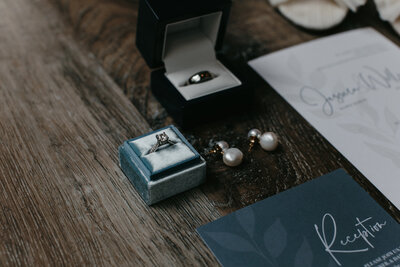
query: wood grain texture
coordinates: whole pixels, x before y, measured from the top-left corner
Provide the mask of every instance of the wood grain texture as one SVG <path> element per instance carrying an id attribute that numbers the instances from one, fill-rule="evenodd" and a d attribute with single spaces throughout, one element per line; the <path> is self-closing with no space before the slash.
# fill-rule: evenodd
<path id="1" fill-rule="evenodd" d="M 245 150 L 247 145 L 246 134 L 252 128 L 274 131 L 281 137 L 282 144 L 279 150 L 273 153 L 266 153 L 259 149 L 247 156 L 244 164 L 238 168 L 232 169 L 224 166 L 219 158 L 207 157 L 209 181 L 202 189 L 218 208 L 223 215 L 336 169 L 343 168 L 348 172 L 395 218 L 400 222 L 400 213 L 376 188 L 269 86 L 259 78 L 254 77 L 256 96 L 254 102 L 254 109 L 250 111 L 243 111 L 243 115 L 209 123 L 183 132 L 197 149 L 205 154 L 214 141 L 225 140 L 231 144 Z M 77 37 L 96 56 L 103 66 L 154 129 L 169 124 L 173 121 L 152 95 L 149 86 L 150 69 L 146 65 L 134 43 L 138 4 L 137 0 L 117 1 L 105 0 L 101 1 L 89 0 L 52 0 L 64 15 L 66 20 L 73 25 Z M 388 24 L 380 20 L 372 0 L 355 14 L 350 13 L 341 25 L 331 30 L 322 32 L 310 32 L 296 27 L 286 20 L 264 0 L 247 0 L 245 1 L 234 1 L 224 47 L 223 52 L 230 63 L 241 67 L 241 71 L 253 79 L 254 75 L 246 66 L 249 60 L 267 53 L 327 35 L 355 28 L 369 26 L 374 27 L 399 45 L 400 39 Z"/>
<path id="2" fill-rule="evenodd" d="M 130 266 L 155 265 L 160 266 L 185 265 L 189 262 L 205 265 L 216 265 L 215 259 L 195 232 L 195 228 L 220 216 L 199 188 L 180 195 L 151 208 L 145 205 L 119 168 L 116 148 L 127 138 L 145 133 L 151 129 L 147 123 L 91 54 L 75 43 L 70 36 L 71 30 L 59 20 L 56 10 L 45 1 L 7 0 L 0 2 L 0 63 L 0 250 L 0 266 L 14 265 L 33 266 L 79 266 L 83 265 L 118 266 Z"/>
<path id="3" fill-rule="evenodd" d="M 2 0 L 0 6 L 0 154 L 0 265 L 158 265 L 162 266 L 215 265 L 216 261 L 195 232 L 195 228 L 228 213 L 338 168 L 344 168 L 395 218 L 400 222 L 400 212 L 378 191 L 336 150 L 271 88 L 258 77 L 254 78 L 256 94 L 253 111 L 244 111 L 243 115 L 209 123 L 183 132 L 203 155 L 215 140 L 224 139 L 232 145 L 245 150 L 247 146 L 246 133 L 251 128 L 276 131 L 281 139 L 281 147 L 275 153 L 268 153 L 256 148 L 246 159 L 243 165 L 234 169 L 224 166 L 219 158 L 208 157 L 208 181 L 203 187 L 179 195 L 150 208 L 145 205 L 118 167 L 117 148 L 124 140 L 174 122 L 151 94 L 149 87 L 150 71 L 134 45 L 138 0 Z M 254 77 L 246 65 L 246 61 L 261 55 L 325 35 L 363 26 L 373 26 L 398 44 L 400 40 L 387 24 L 380 21 L 371 1 L 356 14 L 350 14 L 339 27 L 324 33 L 308 32 L 293 26 L 272 9 L 265 0 L 234 1 L 229 27 L 223 50 L 230 62 L 241 67 L 242 71 Z"/>

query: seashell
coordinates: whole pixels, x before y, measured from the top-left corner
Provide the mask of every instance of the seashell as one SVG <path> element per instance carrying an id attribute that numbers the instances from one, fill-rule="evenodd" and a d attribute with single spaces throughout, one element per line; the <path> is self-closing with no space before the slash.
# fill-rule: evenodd
<path id="1" fill-rule="evenodd" d="M 358 7 L 366 3 L 366 0 L 268 0 L 275 7 L 287 18 L 295 24 L 308 29 L 315 30 L 325 30 L 334 27 L 343 21 L 347 14 L 349 9 L 353 11 L 356 11 Z"/>
<path id="2" fill-rule="evenodd" d="M 398 0 L 375 0 L 375 4 L 379 13 L 381 19 L 389 22 L 397 33 L 400 35 L 400 1 Z"/>
<path id="3" fill-rule="evenodd" d="M 365 4 L 367 0 L 335 0 L 335 2 L 350 9 L 352 12 L 356 12 L 358 8 L 359 7 Z"/>

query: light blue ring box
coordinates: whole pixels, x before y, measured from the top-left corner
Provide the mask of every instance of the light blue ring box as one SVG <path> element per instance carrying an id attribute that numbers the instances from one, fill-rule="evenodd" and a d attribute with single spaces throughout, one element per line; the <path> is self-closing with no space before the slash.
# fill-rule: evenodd
<path id="1" fill-rule="evenodd" d="M 204 182 L 206 177 L 206 162 L 179 131 L 175 126 L 171 125 L 166 127 L 135 138 L 124 142 L 119 148 L 119 160 L 121 168 L 146 203 L 150 205 L 197 186 Z M 170 139 L 177 143 L 173 145 L 165 145 L 155 152 L 148 154 L 148 152 L 153 145 L 157 143 L 155 135 L 166 132 Z"/>

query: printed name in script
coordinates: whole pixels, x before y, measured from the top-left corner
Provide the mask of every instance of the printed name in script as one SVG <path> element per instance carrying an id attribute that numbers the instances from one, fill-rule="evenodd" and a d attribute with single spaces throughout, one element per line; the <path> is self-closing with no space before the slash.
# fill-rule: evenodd
<path id="1" fill-rule="evenodd" d="M 308 86 L 303 86 L 300 90 L 300 98 L 302 102 L 309 106 L 313 106 L 321 108 L 323 113 L 327 116 L 332 116 L 334 113 L 338 105 L 345 105 L 350 97 L 362 92 L 376 91 L 382 89 L 389 89 L 400 90 L 400 74 L 386 67 L 382 72 L 370 66 L 364 66 L 360 72 L 355 76 L 355 80 L 353 85 L 346 87 L 341 91 L 338 91 L 331 94 L 327 94 L 322 91 L 327 91 Z"/>

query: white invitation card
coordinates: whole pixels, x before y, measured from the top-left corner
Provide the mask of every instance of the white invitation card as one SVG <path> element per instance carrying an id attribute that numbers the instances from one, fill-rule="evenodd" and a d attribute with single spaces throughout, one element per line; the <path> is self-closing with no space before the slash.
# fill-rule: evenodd
<path id="1" fill-rule="evenodd" d="M 287 101 L 380 190 L 396 207 L 400 209 L 400 48 L 376 31 L 370 28 L 364 28 L 343 33 L 320 39 L 289 48 L 253 60 L 248 63 Z"/>

